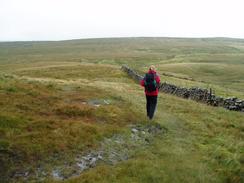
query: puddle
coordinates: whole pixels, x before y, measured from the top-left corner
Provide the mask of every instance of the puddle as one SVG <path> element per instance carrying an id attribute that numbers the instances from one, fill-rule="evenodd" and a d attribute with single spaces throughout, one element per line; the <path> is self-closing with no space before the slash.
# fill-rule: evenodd
<path id="1" fill-rule="evenodd" d="M 111 101 L 106 99 L 94 99 L 90 100 L 87 102 L 88 104 L 89 105 L 97 107 L 100 107 L 102 105 L 107 105 L 111 104 Z"/>
<path id="2" fill-rule="evenodd" d="M 96 107 L 99 107 L 103 105 L 109 105 L 113 102 L 111 100 L 107 99 L 91 99 L 89 100 L 79 99 L 68 100 L 70 99 L 65 100 L 67 99 L 63 100 L 67 103 L 73 103 L 77 104 L 88 105 Z"/>

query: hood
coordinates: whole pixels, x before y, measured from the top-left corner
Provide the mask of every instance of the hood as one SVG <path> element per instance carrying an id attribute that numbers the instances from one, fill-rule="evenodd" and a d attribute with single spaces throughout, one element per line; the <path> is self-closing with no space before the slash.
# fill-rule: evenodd
<path id="1" fill-rule="evenodd" d="M 156 74 L 156 71 L 152 70 L 149 70 L 148 73 L 151 74 L 151 73 Z"/>

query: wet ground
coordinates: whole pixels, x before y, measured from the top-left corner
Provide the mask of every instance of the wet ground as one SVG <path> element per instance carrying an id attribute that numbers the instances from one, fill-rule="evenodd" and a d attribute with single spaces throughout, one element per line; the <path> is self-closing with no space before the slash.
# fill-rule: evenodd
<path id="1" fill-rule="evenodd" d="M 105 164 L 114 165 L 122 161 L 126 161 L 134 155 L 137 150 L 142 150 L 150 145 L 153 141 L 156 136 L 166 134 L 166 129 L 157 124 L 153 124 L 142 125 L 142 124 L 130 126 L 128 133 L 122 134 L 116 134 L 109 138 L 104 138 L 101 143 L 99 148 L 95 150 L 91 150 L 85 153 L 81 153 L 76 156 L 73 161 L 68 163 L 64 162 L 59 165 L 52 168 L 48 170 L 43 167 L 39 167 L 34 170 L 24 170 L 16 173 L 13 177 L 14 180 L 19 179 L 19 180 L 28 181 L 32 180 L 41 181 L 45 180 L 47 178 L 57 180 L 63 180 L 78 176 L 84 171 L 88 170 L 97 166 L 101 164 Z"/>

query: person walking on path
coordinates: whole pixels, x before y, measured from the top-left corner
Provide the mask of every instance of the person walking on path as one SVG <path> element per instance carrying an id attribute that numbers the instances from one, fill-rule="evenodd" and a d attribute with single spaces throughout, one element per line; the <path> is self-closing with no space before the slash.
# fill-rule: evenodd
<path id="1" fill-rule="evenodd" d="M 145 88 L 146 102 L 147 117 L 151 120 L 153 118 L 157 103 L 158 93 L 158 87 L 160 82 L 160 78 L 157 74 L 154 66 L 150 66 L 148 71 L 145 75 L 145 76 L 140 82 L 141 86 L 142 86 Z"/>

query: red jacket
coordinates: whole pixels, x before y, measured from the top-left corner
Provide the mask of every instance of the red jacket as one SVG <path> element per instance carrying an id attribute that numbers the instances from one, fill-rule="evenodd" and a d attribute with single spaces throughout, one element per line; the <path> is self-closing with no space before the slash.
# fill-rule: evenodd
<path id="1" fill-rule="evenodd" d="M 145 90 L 145 94 L 149 96 L 157 96 L 158 94 L 158 88 L 155 90 L 157 91 L 149 92 Z M 149 70 L 148 73 L 152 73 L 155 74 L 156 77 L 155 78 L 157 84 L 161 83 L 160 82 L 160 78 L 156 73 L 155 71 L 151 70 Z M 140 82 L 141 86 L 145 87 L 145 76 L 144 79 L 143 78 Z"/>

